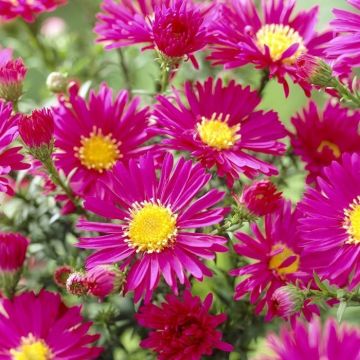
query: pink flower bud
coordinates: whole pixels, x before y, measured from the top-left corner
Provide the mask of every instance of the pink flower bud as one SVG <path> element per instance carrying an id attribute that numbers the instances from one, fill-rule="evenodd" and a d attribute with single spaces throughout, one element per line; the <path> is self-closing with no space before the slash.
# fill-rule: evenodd
<path id="1" fill-rule="evenodd" d="M 86 295 L 88 292 L 88 285 L 86 277 L 87 276 L 83 273 L 79 272 L 78 272 L 71 273 L 66 282 L 66 288 L 69 293 L 73 295 L 80 296 Z"/>
<path id="2" fill-rule="evenodd" d="M 278 315 L 284 318 L 288 318 L 293 315 L 299 312 L 303 307 L 305 299 L 304 293 L 294 285 L 288 284 L 277 289 L 272 296 L 271 300 L 273 301 L 273 305 L 276 309 L 277 315 Z"/>
<path id="3" fill-rule="evenodd" d="M 20 234 L 16 233 L 10 233 L 0 232 L 0 272 L 15 272 L 21 269 L 25 260 L 27 249 L 29 244 L 29 240 L 25 237 Z"/>
<path id="4" fill-rule="evenodd" d="M 54 273 L 54 281 L 58 286 L 62 288 L 66 288 L 67 281 L 73 270 L 70 266 L 64 265 L 66 266 L 61 266 L 56 269 Z"/>

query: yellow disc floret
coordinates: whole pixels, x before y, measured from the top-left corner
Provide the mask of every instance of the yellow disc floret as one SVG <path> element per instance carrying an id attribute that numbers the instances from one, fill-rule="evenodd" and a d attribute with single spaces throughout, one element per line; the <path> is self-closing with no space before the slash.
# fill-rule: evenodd
<path id="1" fill-rule="evenodd" d="M 20 346 L 16 349 L 10 349 L 11 360 L 49 360 L 53 359 L 53 357 L 50 350 L 43 340 L 39 340 L 35 339 L 31 333 L 28 337 L 22 338 Z"/>
<path id="2" fill-rule="evenodd" d="M 118 159 L 122 157 L 119 150 L 120 143 L 113 138 L 111 133 L 106 135 L 103 134 L 101 129 L 94 127 L 93 130 L 88 137 L 81 137 L 81 147 L 75 147 L 74 149 L 77 157 L 79 158 L 82 165 L 89 169 L 95 170 L 101 173 L 105 170 L 110 170 L 115 164 Z"/>
<path id="3" fill-rule="evenodd" d="M 270 55 L 273 61 L 277 61 L 280 60 L 284 52 L 291 46 L 296 43 L 299 45 L 296 51 L 292 56 L 287 58 L 282 61 L 288 64 L 293 64 L 300 55 L 307 51 L 306 50 L 303 39 L 297 31 L 287 25 L 279 24 L 267 24 L 262 27 L 256 34 L 256 38 L 259 48 L 263 51 L 265 51 L 265 46 L 269 48 Z"/>
<path id="4" fill-rule="evenodd" d="M 230 149 L 236 142 L 240 137 L 237 133 L 241 127 L 239 125 L 233 126 L 228 126 L 229 117 L 231 116 L 227 115 L 223 120 L 223 114 L 218 115 L 214 113 L 210 119 L 203 117 L 201 122 L 197 126 L 197 131 L 202 142 L 207 145 L 218 150 L 223 150 Z"/>
<path id="5" fill-rule="evenodd" d="M 126 234 L 128 238 L 127 241 L 131 247 L 136 248 L 138 252 L 148 252 L 146 253 L 160 252 L 174 243 L 177 232 L 176 222 L 177 216 L 173 214 L 170 208 L 164 206 L 158 201 L 156 202 L 151 202 L 135 203 L 131 212 L 131 216 Z"/>
<path id="6" fill-rule="evenodd" d="M 344 228 L 346 229 L 347 233 L 349 236 L 347 241 L 345 242 L 348 244 L 360 245 L 360 196 L 359 196 L 350 204 L 349 208 L 344 210 L 345 217 L 344 224 Z"/>
<path id="7" fill-rule="evenodd" d="M 277 244 L 272 247 L 272 252 L 282 251 L 274 255 L 270 258 L 269 265 L 269 269 L 274 270 L 281 276 L 283 276 L 294 273 L 298 270 L 299 266 L 299 256 L 292 250 L 283 244 Z M 280 267 L 286 260 L 294 256 L 296 257 L 294 261 L 289 265 L 284 267 Z"/>
<path id="8" fill-rule="evenodd" d="M 320 144 L 317 149 L 317 152 L 321 152 L 320 153 L 326 148 L 330 149 L 332 152 L 335 158 L 339 158 L 341 156 L 341 152 L 339 146 L 334 143 L 331 142 L 326 140 L 323 140 Z"/>

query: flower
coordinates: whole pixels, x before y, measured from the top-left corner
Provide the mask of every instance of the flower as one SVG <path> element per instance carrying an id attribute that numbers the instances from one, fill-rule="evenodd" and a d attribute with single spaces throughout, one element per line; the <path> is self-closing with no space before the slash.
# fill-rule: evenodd
<path id="1" fill-rule="evenodd" d="M 358 10 L 354 13 L 349 11 L 338 9 L 334 9 L 333 12 L 336 18 L 330 23 L 337 36 L 327 45 L 326 54 L 331 60 L 335 60 L 334 68 L 341 73 L 347 73 L 351 72 L 351 69 L 355 67 L 360 67 L 360 0 L 347 0 L 348 3 Z"/>
<path id="2" fill-rule="evenodd" d="M 310 86 L 299 78 L 294 64 L 297 58 L 305 53 L 316 56 L 324 57 L 324 46 L 333 36 L 331 31 L 319 35 L 315 33 L 315 26 L 317 21 L 318 7 L 314 7 L 308 11 L 302 11 L 293 18 L 292 15 L 296 0 L 271 0 L 262 2 L 262 16 L 259 15 L 253 0 L 238 1 L 234 0 L 226 0 L 218 20 L 214 25 L 215 33 L 213 51 L 210 57 L 214 64 L 222 64 L 227 68 L 232 68 L 254 63 L 256 68 L 268 71 L 270 78 L 276 78 L 284 87 L 285 94 L 288 95 L 289 89 L 285 76 L 288 75 L 309 94 Z"/>
<path id="3" fill-rule="evenodd" d="M 60 287 L 62 288 L 66 288 L 66 284 L 69 277 L 73 272 L 73 269 L 69 266 L 65 265 L 59 267 L 55 270 L 53 278 L 54 278 L 54 282 Z"/>
<path id="4" fill-rule="evenodd" d="M 178 298 L 173 295 L 167 295 L 164 302 L 159 306 L 148 304 L 141 307 L 136 315 L 139 324 L 152 330 L 147 338 L 141 342 L 141 347 L 154 350 L 157 354 L 159 360 L 175 359 L 180 360 L 200 360 L 204 355 L 211 356 L 214 349 L 218 349 L 228 352 L 232 351 L 233 347 L 229 344 L 222 341 L 222 333 L 215 329 L 226 320 L 226 314 L 212 315 L 208 313 L 212 303 L 212 296 L 210 293 L 203 302 L 199 297 L 192 295 L 189 291 L 185 291 L 183 298 Z"/>
<path id="5" fill-rule="evenodd" d="M 300 207 L 304 214 L 301 220 L 301 230 L 304 241 L 304 252 L 309 254 L 309 266 L 321 276 L 340 287 L 348 285 L 352 288 L 360 284 L 360 185 L 358 180 L 360 168 L 360 154 L 347 154 L 342 155 L 341 162 L 335 161 L 323 170 L 323 176 L 317 180 L 318 189 L 308 187 Z"/>
<path id="6" fill-rule="evenodd" d="M 66 288 L 69 293 L 73 295 L 80 296 L 86 295 L 88 292 L 88 285 L 87 281 L 86 274 L 82 272 L 72 272 L 68 277 L 66 281 Z"/>
<path id="7" fill-rule="evenodd" d="M 319 319 L 314 319 L 308 324 L 297 322 L 293 328 L 289 330 L 285 325 L 281 328 L 279 336 L 275 334 L 271 334 L 267 339 L 268 346 L 271 350 L 272 355 L 267 355 L 261 358 L 261 360 L 300 360 L 304 359 L 319 360 L 325 359 L 330 360 L 360 359 L 360 355 L 359 351 L 360 345 L 360 334 L 359 329 L 353 328 L 345 324 L 339 326 L 335 320 L 330 318 L 327 321 L 322 331 L 321 324 Z"/>
<path id="8" fill-rule="evenodd" d="M 210 21 L 213 17 L 209 15 L 212 6 L 202 6 L 195 4 L 190 0 L 157 0 L 153 1 L 141 0 L 132 1 L 122 0 L 118 2 L 111 0 L 103 0 L 102 11 L 98 16 L 98 22 L 94 30 L 99 36 L 98 41 L 107 43 L 107 50 L 137 44 L 146 44 L 145 49 L 156 49 L 162 57 L 173 59 L 178 63 L 184 57 L 189 57 L 196 67 L 198 65 L 193 54 L 206 46 L 211 38 L 208 29 Z"/>
<path id="9" fill-rule="evenodd" d="M 206 167 L 211 168 L 216 165 L 219 176 L 226 176 L 229 186 L 243 173 L 250 178 L 262 173 L 269 176 L 277 174 L 277 169 L 273 166 L 247 152 L 248 151 L 276 155 L 284 153 L 285 145 L 276 140 L 285 136 L 286 132 L 276 113 L 271 111 L 266 113 L 254 110 L 261 101 L 256 92 L 250 91 L 249 87 L 243 88 L 232 81 L 225 87 L 220 79 L 214 84 L 213 78 L 209 78 L 204 84 L 198 82 L 193 86 L 189 81 L 185 85 L 185 94 L 189 105 L 187 107 L 180 99 L 180 94 L 175 90 L 176 103 L 174 104 L 167 98 L 159 95 L 154 114 L 157 122 L 157 131 L 167 136 L 163 143 L 165 147 L 182 151 L 188 151 Z"/>
<path id="10" fill-rule="evenodd" d="M 245 187 L 243 191 L 239 200 L 238 199 L 239 204 L 244 206 L 253 214 L 259 216 L 263 216 L 271 213 L 277 210 L 282 204 L 282 193 L 278 191 L 275 185 L 271 181 L 267 180 L 263 180 L 261 181 L 255 182 L 250 185 Z"/>
<path id="11" fill-rule="evenodd" d="M 30 148 L 38 148 L 43 146 L 48 147 L 52 147 L 53 136 L 54 134 L 54 121 L 52 112 L 48 109 L 44 108 L 45 109 L 35 110 L 29 115 L 22 115 L 18 121 L 19 133 L 26 146 Z"/>
<path id="12" fill-rule="evenodd" d="M 85 202 L 85 208 L 108 219 L 116 219 L 117 223 L 99 223 L 80 220 L 79 229 L 100 232 L 106 234 L 98 237 L 81 238 L 78 247 L 97 250 L 87 260 L 87 268 L 91 269 L 97 265 L 112 264 L 122 262 L 121 268 L 129 267 L 123 292 L 134 291 L 136 303 L 144 295 L 146 301 L 150 300 L 153 291 L 158 285 L 161 274 L 174 292 L 177 291 L 177 278 L 182 285 L 187 281 L 186 274 L 189 273 L 199 280 L 206 276 L 211 276 L 211 272 L 199 259 L 213 259 L 216 252 L 224 252 L 228 249 L 222 245 L 227 241 L 223 237 L 202 233 L 188 231 L 220 223 L 228 210 L 223 208 L 211 208 L 223 198 L 224 194 L 214 188 L 193 202 L 196 195 L 209 182 L 211 175 L 206 173 L 200 164 L 193 165 L 191 161 L 185 161 L 183 157 L 174 165 L 173 157 L 167 153 L 161 166 L 161 174 L 158 179 L 155 172 L 155 160 L 150 153 L 138 160 L 130 160 L 128 166 L 118 162 L 110 176 L 111 180 L 107 184 L 110 198 L 107 202 L 98 198 L 88 197 Z"/>
<path id="13" fill-rule="evenodd" d="M 263 234 L 260 230 L 258 226 L 254 223 L 250 225 L 255 238 L 251 237 L 245 233 L 239 232 L 234 235 L 241 242 L 235 245 L 235 250 L 237 254 L 248 257 L 253 260 L 250 264 L 231 271 L 231 275 L 238 276 L 246 276 L 246 278 L 240 281 L 235 289 L 235 300 L 240 300 L 245 294 L 249 293 L 251 303 L 257 303 L 255 311 L 258 313 L 267 305 L 267 314 L 266 319 L 271 319 L 274 315 L 278 315 L 277 310 L 272 300 L 272 296 L 277 289 L 289 283 L 301 282 L 306 285 L 309 279 L 309 275 L 305 271 L 302 264 L 303 259 L 302 252 L 302 241 L 298 228 L 298 221 L 300 214 L 298 210 L 292 211 L 290 202 L 284 200 L 282 207 L 273 213 L 265 216 L 264 223 L 265 228 Z M 306 304 L 302 311 L 307 318 L 310 318 L 313 312 L 317 311 L 315 306 Z"/>
<path id="14" fill-rule="evenodd" d="M 17 122 L 18 117 L 11 115 L 12 111 L 12 106 L 10 103 L 6 103 L 0 100 L 0 192 L 5 192 L 11 195 L 13 192 L 8 179 L 6 176 L 13 170 L 18 170 L 27 169 L 29 165 L 22 162 L 24 157 L 19 153 L 20 147 L 10 147 L 12 143 L 16 138 L 18 133 Z"/>
<path id="15" fill-rule="evenodd" d="M 0 232 L 0 272 L 15 272 L 19 271 L 22 267 L 25 260 L 26 252 L 29 244 L 29 240 L 25 237 L 18 233 L 14 233 Z"/>
<path id="16" fill-rule="evenodd" d="M 139 109 L 140 98 L 135 98 L 129 103 L 127 91 L 121 91 L 113 101 L 112 96 L 112 91 L 107 85 L 103 84 L 98 93 L 91 91 L 88 103 L 76 93 L 77 86 L 70 88 L 69 103 L 63 100 L 58 107 L 54 108 L 55 134 L 55 144 L 59 150 L 56 156 L 57 160 L 56 165 L 67 175 L 71 173 L 70 185 L 75 193 L 82 196 L 97 193 L 100 189 L 100 179 L 104 179 L 117 162 L 128 162 L 132 157 L 137 157 L 148 148 L 142 145 L 151 137 L 149 133 L 149 115 L 148 108 Z"/>
<path id="17" fill-rule="evenodd" d="M 68 0 L 10 0 L 0 0 L 0 18 L 7 20 L 11 20 L 17 17 L 21 17 L 24 20 L 28 22 L 33 22 L 38 14 L 45 12 L 49 12 L 55 10 L 58 6 L 66 4 Z"/>
<path id="18" fill-rule="evenodd" d="M 0 98 L 5 99 L 3 100 L 14 102 L 18 100 L 21 96 L 23 91 L 23 82 L 27 73 L 27 69 L 22 59 L 20 58 L 16 59 L 12 59 L 12 51 L 9 49 L 0 50 Z"/>
<path id="19" fill-rule="evenodd" d="M 37 295 L 32 292 L 25 292 L 10 300 L 5 299 L 2 303 L 3 309 L 0 313 L 0 352 L 4 359 L 23 360 L 35 359 L 39 360 L 56 359 L 69 359 L 86 360 L 97 359 L 102 350 L 101 348 L 90 346 L 100 337 L 97 335 L 91 335 L 87 333 L 92 323 L 84 323 L 80 313 L 80 307 L 75 307 L 67 308 L 61 299 L 60 295 L 43 290 Z"/>
<path id="20" fill-rule="evenodd" d="M 307 177 L 307 183 L 313 183 L 317 176 L 321 175 L 323 168 L 329 165 L 334 160 L 339 160 L 344 152 L 360 152 L 360 137 L 358 130 L 360 123 L 360 111 L 351 112 L 337 104 L 328 103 L 321 113 L 315 103 L 311 102 L 306 110 L 305 108 L 302 114 L 298 114 L 291 119 L 295 129 L 295 133 L 290 133 L 291 143 L 295 154 L 299 155 L 306 165 L 306 169 L 309 173 Z"/>

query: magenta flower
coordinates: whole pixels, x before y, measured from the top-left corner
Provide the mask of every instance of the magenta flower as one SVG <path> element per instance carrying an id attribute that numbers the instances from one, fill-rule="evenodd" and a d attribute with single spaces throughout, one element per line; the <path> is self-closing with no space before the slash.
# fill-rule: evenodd
<path id="1" fill-rule="evenodd" d="M 334 319 L 328 319 L 322 331 L 321 324 L 319 319 L 313 319 L 311 323 L 305 325 L 299 321 L 291 330 L 283 326 L 279 335 L 271 334 L 267 339 L 268 346 L 271 350 L 272 355 L 268 355 L 261 358 L 261 360 L 301 360 L 305 359 L 314 360 L 344 360 L 349 359 L 360 360 L 360 333 L 359 329 L 350 327 L 347 325 L 338 325 Z"/>
<path id="2" fill-rule="evenodd" d="M 44 12 L 54 11 L 58 6 L 66 4 L 68 0 L 4 0 L 0 0 L 0 18 L 7 20 L 11 20 L 17 17 L 21 17 L 24 20 L 28 22 L 33 22 L 38 15 Z"/>
<path id="3" fill-rule="evenodd" d="M 17 117 L 11 115 L 12 111 L 12 105 L 9 103 L 5 103 L 0 100 L 0 192 L 5 192 L 9 194 L 13 194 L 13 191 L 10 185 L 9 180 L 6 176 L 13 170 L 20 170 L 29 168 L 29 165 L 22 162 L 24 158 L 19 152 L 22 147 L 11 147 L 11 145 L 16 138 L 18 134 L 17 121 Z"/>
<path id="4" fill-rule="evenodd" d="M 277 114 L 271 111 L 266 113 L 254 110 L 261 101 L 256 92 L 250 91 L 249 87 L 243 88 L 232 81 L 225 87 L 220 79 L 214 84 L 213 78 L 209 78 L 204 84 L 198 82 L 193 86 L 189 81 L 185 85 L 185 90 L 188 106 L 184 104 L 180 98 L 180 94 L 175 90 L 175 104 L 163 96 L 159 96 L 154 115 L 157 121 L 158 132 L 168 137 L 162 142 L 166 148 L 189 152 L 207 168 L 217 167 L 218 175 L 226 177 L 230 186 L 242 173 L 251 178 L 261 173 L 269 176 L 277 174 L 277 169 L 272 165 L 255 157 L 252 153 L 262 153 L 274 155 L 281 155 L 285 150 L 285 145 L 277 140 L 287 135 L 285 129 L 279 120 Z"/>
<path id="5" fill-rule="evenodd" d="M 318 8 L 315 7 L 308 11 L 303 11 L 292 17 L 295 4 L 295 0 L 276 0 L 262 1 L 262 16 L 260 16 L 253 0 L 238 1 L 234 0 L 225 0 L 225 4 L 222 8 L 220 18 L 214 25 L 215 34 L 213 51 L 210 57 L 214 64 L 222 64 L 227 68 L 232 68 L 252 64 L 258 69 L 268 70 L 270 78 L 276 78 L 284 87 L 285 94 L 288 95 L 289 91 L 286 75 L 288 75 L 309 94 L 310 85 L 298 78 L 294 63 L 299 56 L 305 53 L 316 56 L 324 57 L 324 46 L 333 36 L 331 32 L 324 33 L 319 35 L 315 32 L 315 28 L 317 20 Z"/>
<path id="6" fill-rule="evenodd" d="M 235 245 L 235 251 L 241 256 L 245 256 L 253 260 L 251 264 L 231 271 L 231 275 L 240 276 L 247 276 L 235 287 L 235 300 L 240 300 L 245 294 L 249 293 L 251 303 L 257 303 L 255 311 L 259 314 L 266 305 L 267 309 L 267 320 L 271 319 L 275 315 L 282 315 L 276 312 L 272 299 L 275 290 L 289 283 L 293 283 L 297 280 L 301 281 L 306 285 L 309 279 L 309 275 L 304 270 L 302 263 L 302 241 L 298 229 L 298 221 L 300 214 L 296 209 L 293 213 L 290 202 L 284 201 L 282 207 L 272 214 L 266 215 L 264 221 L 265 230 L 263 234 L 256 223 L 251 225 L 251 229 L 255 237 L 251 237 L 245 233 L 239 232 L 234 235 L 241 242 Z M 317 308 L 313 305 L 304 304 L 303 312 L 306 317 L 310 318 L 313 312 L 317 312 Z"/>
<path id="7" fill-rule="evenodd" d="M 213 315 L 209 314 L 212 302 L 212 296 L 210 293 L 203 302 L 198 296 L 193 296 L 189 291 L 185 291 L 183 298 L 178 298 L 173 295 L 166 295 L 166 301 L 159 306 L 148 304 L 141 307 L 136 317 L 140 325 L 152 329 L 148 337 L 140 343 L 142 348 L 151 349 L 156 352 L 159 360 L 175 359 L 178 360 L 200 360 L 204 355 L 211 356 L 214 349 L 230 352 L 234 348 L 229 344 L 222 341 L 222 333 L 216 329 L 221 324 L 226 320 L 226 314 Z"/>
<path id="8" fill-rule="evenodd" d="M 16 233 L 10 233 L 0 232 L 0 273 L 5 272 L 15 272 L 19 271 L 22 267 L 24 263 L 28 246 L 29 244 L 29 240 L 20 234 Z"/>
<path id="9" fill-rule="evenodd" d="M 360 0 L 346 0 L 349 4 L 356 8 L 355 12 L 352 12 L 339 9 L 334 9 L 333 11 L 335 18 L 331 23 L 333 30 L 339 34 L 327 45 L 326 53 L 329 58 L 335 60 L 334 69 L 341 73 L 349 73 L 355 67 L 360 67 Z"/>
<path id="10" fill-rule="evenodd" d="M 321 113 L 315 103 L 310 102 L 308 109 L 304 109 L 302 114 L 298 114 L 291 119 L 295 129 L 295 133 L 290 134 L 291 144 L 294 150 L 295 154 L 299 155 L 306 165 L 305 168 L 308 170 L 307 183 L 311 183 L 315 181 L 317 176 L 321 175 L 322 171 L 324 167 L 330 165 L 333 160 L 339 160 L 341 156 L 344 152 L 360 152 L 360 137 L 358 130 L 360 123 L 360 111 L 355 111 L 351 112 L 337 104 L 334 105 L 329 102 Z"/>
<path id="11" fill-rule="evenodd" d="M 92 323 L 84 323 L 80 313 L 81 308 L 77 307 L 67 308 L 61 299 L 60 295 L 43 290 L 37 295 L 32 292 L 22 293 L 11 300 L 3 299 L 2 306 L 4 311 L 0 312 L 0 353 L 3 359 L 32 359 L 43 360 L 47 359 L 66 360 L 72 359 L 81 360 L 86 360 L 97 359 L 102 350 L 102 348 L 92 347 L 91 343 L 95 342 L 100 336 L 87 334 Z"/>
<path id="12" fill-rule="evenodd" d="M 210 35 L 208 29 L 211 17 L 209 13 L 212 7 L 195 4 L 190 0 L 134 0 L 136 1 L 123 0 L 116 2 L 113 0 L 103 0 L 102 11 L 98 16 L 99 21 L 95 28 L 95 32 L 100 35 L 98 41 L 107 43 L 106 49 L 112 49 L 137 44 L 142 44 L 146 45 L 145 49 L 156 49 L 164 57 L 180 59 L 186 56 L 197 66 L 196 60 L 192 54 L 202 49 L 209 43 Z"/>
<path id="13" fill-rule="evenodd" d="M 177 278 L 181 284 L 188 283 L 187 274 L 192 274 L 197 280 L 202 280 L 204 276 L 211 276 L 211 272 L 199 259 L 214 259 L 216 252 L 224 252 L 228 249 L 222 245 L 227 241 L 224 237 L 189 231 L 220 223 L 228 209 L 212 207 L 222 199 L 225 194 L 215 189 L 210 190 L 194 202 L 195 197 L 211 178 L 204 170 L 200 164 L 193 165 L 191 161 L 185 161 L 183 157 L 175 164 L 172 156 L 167 154 L 161 166 L 161 175 L 157 179 L 153 155 L 149 154 L 140 158 L 139 163 L 132 159 L 127 166 L 118 162 L 109 178 L 107 185 L 109 192 L 109 201 L 104 201 L 97 198 L 86 198 L 85 208 L 105 218 L 117 220 L 117 223 L 101 223 L 81 221 L 79 225 L 80 229 L 100 232 L 106 235 L 79 239 L 78 247 L 97 250 L 87 261 L 87 267 L 92 268 L 98 265 L 122 262 L 122 268 L 129 267 L 124 292 L 134 291 L 136 303 L 144 295 L 148 302 L 154 290 L 158 285 L 161 275 L 175 293 L 177 290 Z"/>
<path id="14" fill-rule="evenodd" d="M 360 185 L 358 180 L 360 173 L 360 154 L 344 154 L 341 159 L 341 163 L 335 161 L 323 170 L 324 176 L 317 180 L 318 189 L 308 188 L 301 205 L 304 216 L 301 220 L 301 229 L 305 247 L 304 252 L 309 254 L 309 266 L 324 278 L 341 287 L 348 285 L 352 288 L 360 284 Z"/>
<path id="15" fill-rule="evenodd" d="M 98 93 L 91 91 L 88 103 L 78 95 L 75 88 L 71 89 L 69 103 L 63 100 L 58 107 L 54 109 L 55 131 L 55 144 L 59 150 L 56 165 L 67 174 L 73 172 L 71 179 L 71 186 L 74 192 L 82 196 L 96 193 L 100 191 L 99 180 L 105 178 L 108 171 L 112 169 L 118 161 L 127 163 L 132 157 L 137 157 L 148 148 L 142 145 L 150 138 L 149 131 L 149 115 L 148 108 L 139 109 L 140 99 L 136 98 L 130 102 L 127 91 L 121 91 L 113 101 L 113 92 L 107 85 L 103 84 Z"/>

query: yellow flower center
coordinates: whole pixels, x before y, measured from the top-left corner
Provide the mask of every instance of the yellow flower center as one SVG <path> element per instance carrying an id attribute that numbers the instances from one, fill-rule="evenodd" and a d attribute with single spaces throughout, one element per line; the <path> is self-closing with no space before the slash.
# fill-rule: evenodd
<path id="1" fill-rule="evenodd" d="M 267 24 L 262 27 L 256 34 L 257 43 L 259 47 L 262 51 L 265 51 L 265 45 L 269 48 L 270 55 L 273 61 L 280 60 L 284 52 L 293 44 L 298 43 L 299 45 L 297 50 L 295 54 L 290 57 L 283 60 L 283 62 L 289 64 L 293 64 L 299 56 L 305 52 L 306 50 L 303 39 L 297 31 L 287 25 L 279 24 Z"/>
<path id="2" fill-rule="evenodd" d="M 31 333 L 27 338 L 22 338 L 21 346 L 17 349 L 10 349 L 11 360 L 49 360 L 53 358 L 50 350 L 47 346 L 42 340 L 36 340 Z"/>
<path id="3" fill-rule="evenodd" d="M 167 247 L 171 246 L 175 240 L 177 232 L 176 222 L 177 216 L 173 214 L 170 208 L 164 206 L 159 202 L 144 202 L 140 204 L 135 203 L 131 212 L 131 216 L 126 234 L 128 238 L 127 241 L 131 247 L 136 248 L 138 252 L 148 252 L 146 253 L 160 252 Z"/>
<path id="4" fill-rule="evenodd" d="M 283 276 L 294 273 L 298 270 L 299 266 L 299 255 L 295 254 L 292 250 L 285 245 L 283 244 L 277 244 L 272 247 L 272 252 L 281 249 L 282 251 L 271 257 L 269 263 L 269 269 L 274 270 L 281 276 Z M 285 267 L 280 267 L 282 263 L 289 258 L 295 256 L 296 256 L 296 259 L 289 265 Z"/>
<path id="5" fill-rule="evenodd" d="M 360 245 L 360 196 L 358 196 L 349 207 L 349 208 L 344 210 L 345 218 L 343 227 L 345 228 L 349 236 L 348 240 L 345 242 L 348 244 Z"/>
<path id="6" fill-rule="evenodd" d="M 229 126 L 228 123 L 230 115 L 227 115 L 223 120 L 223 113 L 218 116 L 214 113 L 210 119 L 203 117 L 201 122 L 197 126 L 197 130 L 201 140 L 205 144 L 209 146 L 218 150 L 223 150 L 230 149 L 236 142 L 241 137 L 237 133 L 240 129 L 240 125 L 233 126 Z"/>
<path id="7" fill-rule="evenodd" d="M 79 158 L 82 165 L 89 169 L 95 170 L 101 173 L 105 170 L 110 170 L 115 164 L 118 159 L 122 157 L 119 150 L 121 143 L 113 138 L 111 133 L 103 136 L 102 130 L 95 127 L 88 137 L 81 137 L 81 147 L 75 147 L 76 156 Z"/>
<path id="8" fill-rule="evenodd" d="M 323 140 L 320 144 L 317 149 L 317 152 L 321 153 L 325 148 L 329 148 L 332 152 L 334 157 L 337 158 L 338 158 L 341 156 L 341 152 L 339 147 L 335 144 L 329 141 L 325 140 Z"/>

